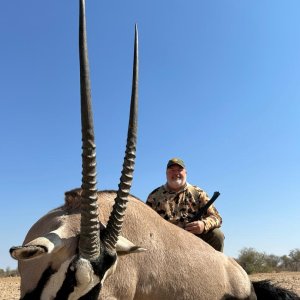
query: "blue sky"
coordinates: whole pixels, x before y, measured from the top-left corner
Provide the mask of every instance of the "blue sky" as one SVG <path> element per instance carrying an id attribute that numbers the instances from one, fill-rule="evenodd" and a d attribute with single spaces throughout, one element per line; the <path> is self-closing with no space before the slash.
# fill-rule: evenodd
<path id="1" fill-rule="evenodd" d="M 117 189 L 124 155 L 131 88 L 134 24 L 138 23 L 140 48 L 139 116 L 139 133 L 136 165 L 132 193 L 144 200 L 153 189 L 165 182 L 165 167 L 169 158 L 179 156 L 186 161 L 189 182 L 200 186 L 211 195 L 217 190 L 222 193 L 215 205 L 223 217 L 223 229 L 226 235 L 225 253 L 236 258 L 242 247 L 252 247 L 267 254 L 283 255 L 300 246 L 300 220 L 299 216 L 300 202 L 299 173 L 300 149 L 299 133 L 300 123 L 300 36 L 299 1 L 173 1 L 97 1 L 87 0 L 88 40 L 98 166 L 98 189 Z M 78 1 L 6 1 L 2 3 L 0 13 L 0 75 L 1 87 L 0 134 L 2 141 L 0 161 L 1 198 L 0 225 L 1 229 L 0 268 L 16 267 L 16 262 L 9 257 L 8 250 L 12 245 L 20 245 L 32 224 L 51 209 L 62 204 L 65 191 L 81 186 L 81 150 L 78 47 Z"/>

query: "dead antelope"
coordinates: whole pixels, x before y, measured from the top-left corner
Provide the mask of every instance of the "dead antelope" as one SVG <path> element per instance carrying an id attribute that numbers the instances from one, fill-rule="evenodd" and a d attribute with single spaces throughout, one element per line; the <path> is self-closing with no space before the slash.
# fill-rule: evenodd
<path id="1" fill-rule="evenodd" d="M 256 299 L 254 288 L 245 271 L 232 259 L 217 251 L 195 236 L 165 221 L 155 212 L 141 201 L 129 194 L 134 166 L 137 128 L 138 45 L 137 28 L 135 32 L 133 78 L 131 104 L 126 151 L 118 192 L 106 191 L 98 192 L 96 188 L 96 160 L 87 50 L 84 0 L 80 0 L 80 62 L 82 145 L 83 172 L 81 188 L 70 191 L 65 194 L 65 205 L 51 211 L 36 222 L 29 231 L 22 246 L 13 247 L 9 250 L 13 258 L 17 259 L 21 280 L 21 299 L 40 299 L 44 300 L 53 299 L 76 300 L 74 299 L 168 300 L 201 299 L 205 300 L 224 299 Z M 256 284 L 258 291 L 262 285 Z M 265 290 L 269 291 L 270 284 Z"/>

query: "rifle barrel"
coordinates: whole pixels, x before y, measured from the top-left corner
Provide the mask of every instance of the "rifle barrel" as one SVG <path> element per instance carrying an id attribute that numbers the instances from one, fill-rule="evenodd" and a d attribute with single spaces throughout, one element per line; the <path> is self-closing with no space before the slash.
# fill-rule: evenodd
<path id="1" fill-rule="evenodd" d="M 216 191 L 208 202 L 202 207 L 200 209 L 194 216 L 190 221 L 191 222 L 198 220 L 201 220 L 202 216 L 206 213 L 207 209 L 213 204 L 215 200 L 219 197 L 220 193 L 217 191 Z"/>

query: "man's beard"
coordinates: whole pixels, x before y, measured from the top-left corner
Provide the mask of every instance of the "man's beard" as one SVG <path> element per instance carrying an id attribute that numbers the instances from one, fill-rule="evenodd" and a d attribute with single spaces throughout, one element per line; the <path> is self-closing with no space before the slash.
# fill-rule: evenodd
<path id="1" fill-rule="evenodd" d="M 178 189 L 182 187 L 183 187 L 183 186 L 185 183 L 183 179 L 181 178 L 174 178 L 176 179 L 172 179 L 168 180 L 168 184 L 171 188 Z"/>

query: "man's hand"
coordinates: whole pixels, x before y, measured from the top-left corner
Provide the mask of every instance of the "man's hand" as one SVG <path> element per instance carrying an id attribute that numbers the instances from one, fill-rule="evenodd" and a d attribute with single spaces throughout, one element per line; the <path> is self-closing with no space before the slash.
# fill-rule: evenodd
<path id="1" fill-rule="evenodd" d="M 195 222 L 188 223 L 186 224 L 185 229 L 186 230 L 194 234 L 200 234 L 204 231 L 204 227 L 205 225 L 203 221 L 193 221 Z"/>

